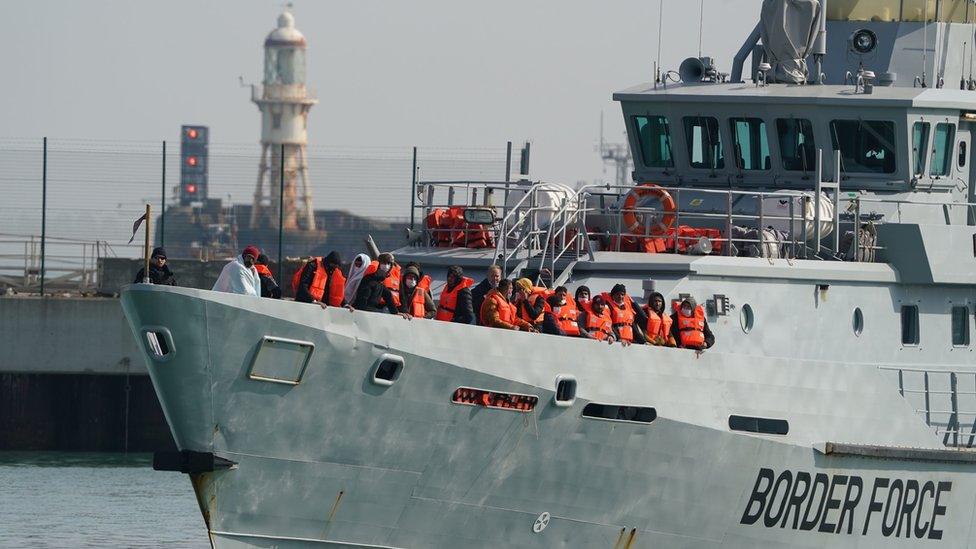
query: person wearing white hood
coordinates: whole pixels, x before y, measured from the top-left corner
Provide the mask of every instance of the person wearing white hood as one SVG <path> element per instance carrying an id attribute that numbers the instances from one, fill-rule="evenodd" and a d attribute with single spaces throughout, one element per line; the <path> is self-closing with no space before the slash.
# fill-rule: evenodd
<path id="1" fill-rule="evenodd" d="M 211 290 L 260 297 L 261 293 L 260 277 L 254 265 L 260 252 L 256 246 L 248 245 L 241 254 L 225 266 Z"/>
<path id="2" fill-rule="evenodd" d="M 344 295 L 346 303 L 350 304 L 354 303 L 359 286 L 364 274 L 370 263 L 370 256 L 364 253 L 361 253 L 356 256 L 351 265 L 346 280 Z"/>

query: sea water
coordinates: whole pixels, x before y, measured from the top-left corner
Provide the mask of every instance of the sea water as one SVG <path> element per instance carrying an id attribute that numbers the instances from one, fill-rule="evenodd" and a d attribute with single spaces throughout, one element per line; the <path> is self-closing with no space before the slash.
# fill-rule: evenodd
<path id="1" fill-rule="evenodd" d="M 151 455 L 141 454 L 58 453 L 46 452 L 0 452 L 0 547 L 142 547 L 209 548 L 205 527 L 187 475 L 173 472 L 158 472 L 151 469 Z"/>

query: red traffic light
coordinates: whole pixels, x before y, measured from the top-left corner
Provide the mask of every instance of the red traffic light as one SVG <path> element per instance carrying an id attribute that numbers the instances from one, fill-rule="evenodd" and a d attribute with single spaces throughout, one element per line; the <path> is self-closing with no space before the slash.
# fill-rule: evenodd
<path id="1" fill-rule="evenodd" d="M 187 184 L 186 186 L 186 190 L 188 194 L 196 194 L 197 190 L 197 186 L 194 184 Z"/>
<path id="2" fill-rule="evenodd" d="M 196 156 L 188 156 L 186 160 L 187 165 L 193 167 L 197 165 L 198 164 L 198 160 Z"/>
<path id="3" fill-rule="evenodd" d="M 198 136 L 198 131 L 194 128 L 191 128 L 187 129 L 187 136 L 191 139 L 196 139 Z"/>

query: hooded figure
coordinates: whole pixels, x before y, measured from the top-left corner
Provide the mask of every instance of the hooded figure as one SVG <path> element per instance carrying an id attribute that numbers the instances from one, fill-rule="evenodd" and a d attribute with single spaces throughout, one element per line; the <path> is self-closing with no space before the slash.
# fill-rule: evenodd
<path id="1" fill-rule="evenodd" d="M 260 254 L 257 259 L 255 266 L 260 278 L 261 286 L 261 297 L 277 299 L 281 299 L 281 290 L 274 278 L 269 266 L 270 260 L 265 254 Z"/>
<path id="2" fill-rule="evenodd" d="M 429 289 L 429 277 L 426 278 L 426 283 L 422 283 L 425 279 L 417 263 L 411 262 L 404 268 L 400 286 L 401 300 L 400 312 L 425 318 L 433 318 L 436 312 L 436 307 Z M 417 309 L 423 308 L 422 315 Z M 422 292 L 421 296 L 415 292 Z"/>
<path id="3" fill-rule="evenodd" d="M 323 258 L 314 258 L 302 268 L 297 286 L 295 288 L 295 301 L 307 303 L 312 303 L 316 302 L 338 307 L 348 302 L 344 300 L 345 286 L 345 280 L 340 270 L 341 258 L 338 252 L 333 251 Z M 317 273 L 325 282 L 324 287 L 313 289 Z M 323 278 L 321 275 L 320 268 L 326 272 Z M 334 288 L 335 284 L 339 284 L 338 288 Z"/>
<path id="4" fill-rule="evenodd" d="M 681 302 L 672 315 L 671 335 L 680 347 L 701 350 L 709 348 L 714 344 L 714 336 L 709 327 L 702 307 L 696 303 L 695 298 L 689 297 Z"/>
<path id="5" fill-rule="evenodd" d="M 648 303 L 645 309 L 647 315 L 646 334 L 648 343 L 652 345 L 675 347 L 677 343 L 672 335 L 672 328 L 673 322 L 671 316 L 667 314 L 665 304 L 666 302 L 664 296 L 658 292 L 652 292 L 648 299 Z"/>
<path id="6" fill-rule="evenodd" d="M 241 255 L 225 265 L 212 290 L 223 292 L 260 297 L 261 285 L 259 275 L 255 267 L 255 263 L 261 252 L 254 246 L 248 246 L 243 250 Z"/>
<path id="7" fill-rule="evenodd" d="M 375 312 L 386 312 L 397 315 L 398 311 L 391 290 L 387 287 L 385 282 L 392 272 L 394 261 L 392 254 L 383 253 L 378 256 L 376 270 L 363 276 L 358 287 L 353 305 L 354 309 Z"/>
<path id="8" fill-rule="evenodd" d="M 370 257 L 364 253 L 360 253 L 354 259 L 350 267 L 345 286 L 344 296 L 347 303 L 353 303 L 355 299 L 357 291 L 364 274 L 370 263 Z"/>

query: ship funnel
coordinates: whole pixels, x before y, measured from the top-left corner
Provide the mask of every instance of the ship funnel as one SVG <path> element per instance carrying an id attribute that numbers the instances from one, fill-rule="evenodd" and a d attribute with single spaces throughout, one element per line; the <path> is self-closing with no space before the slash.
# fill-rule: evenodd
<path id="1" fill-rule="evenodd" d="M 706 67 L 702 60 L 696 57 L 689 57 L 683 61 L 679 67 L 679 75 L 683 83 L 694 83 L 701 82 L 706 73 Z"/>

